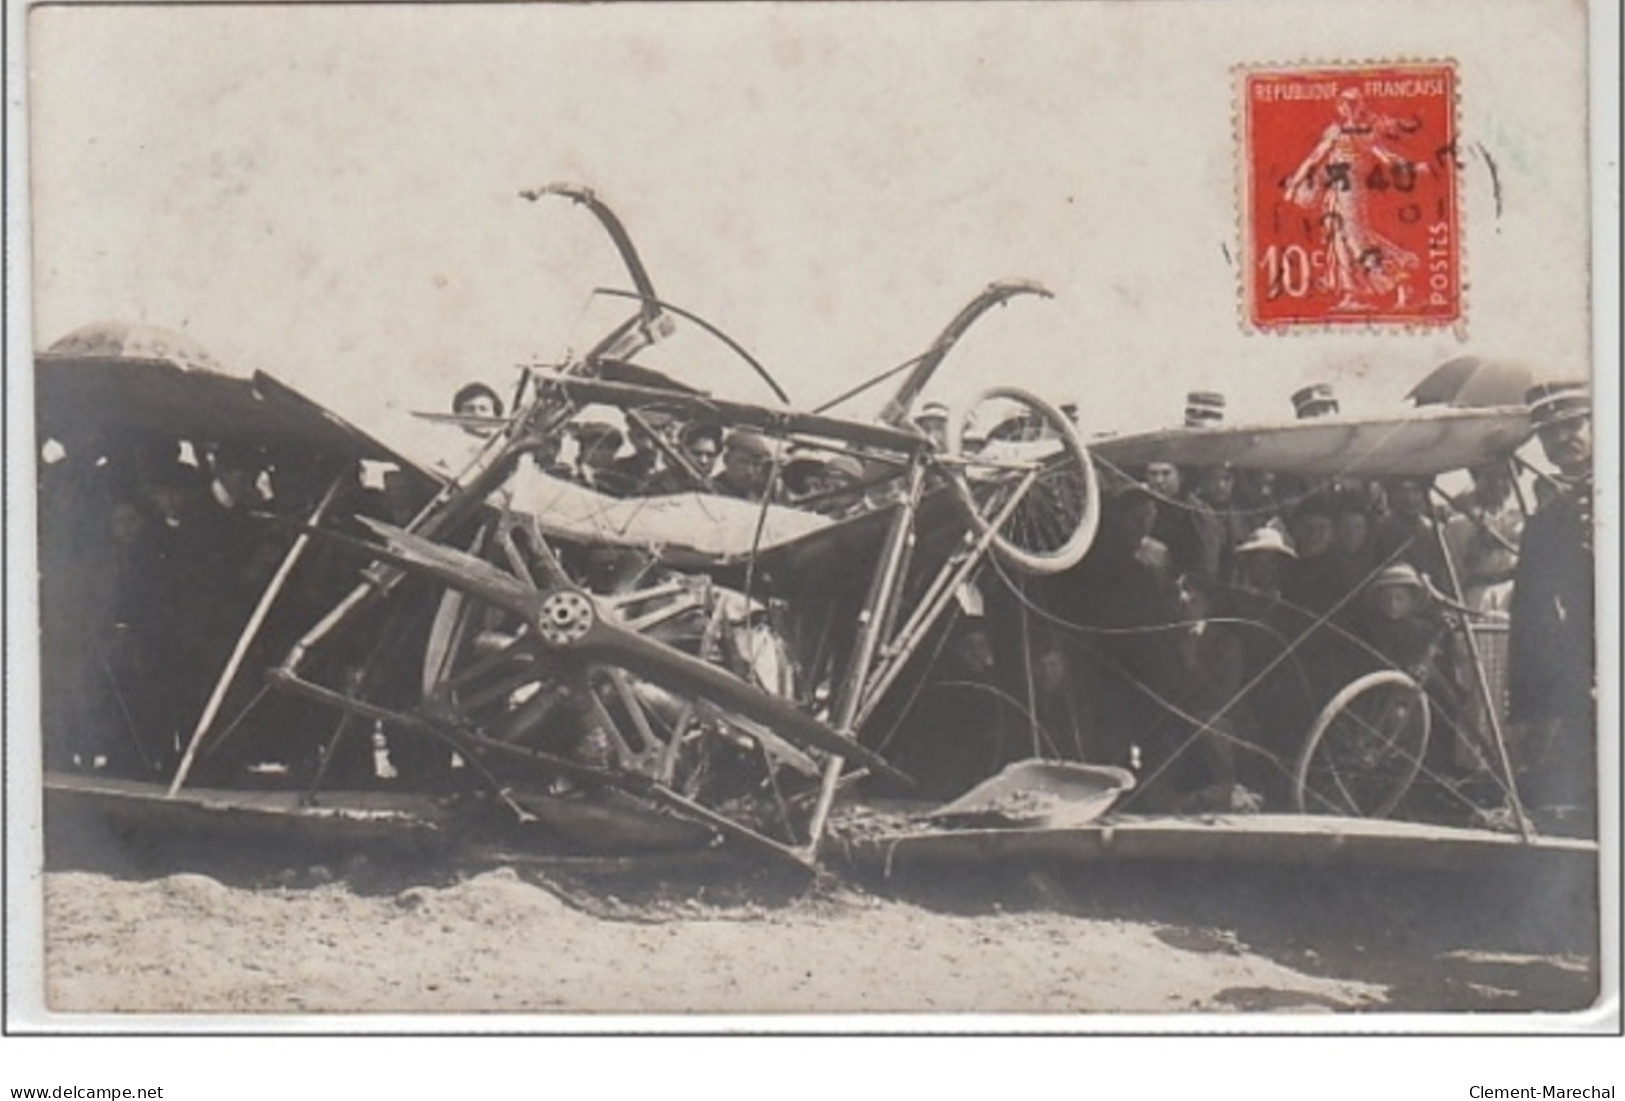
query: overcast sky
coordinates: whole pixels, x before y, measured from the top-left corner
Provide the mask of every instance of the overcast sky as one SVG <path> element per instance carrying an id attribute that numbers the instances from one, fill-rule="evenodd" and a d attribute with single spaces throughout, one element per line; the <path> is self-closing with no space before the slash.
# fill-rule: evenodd
<path id="1" fill-rule="evenodd" d="M 44 346 L 85 322 L 124 317 L 187 332 L 234 370 L 266 369 L 362 424 L 382 430 L 404 409 L 440 409 L 466 379 L 511 380 L 513 364 L 591 342 L 585 296 L 596 285 L 626 286 L 609 244 L 586 213 L 560 200 L 526 204 L 519 190 L 561 178 L 592 186 L 623 216 L 663 296 L 714 321 L 754 352 L 806 406 L 920 351 L 964 302 L 994 278 L 1033 277 L 1056 291 L 1055 301 L 1020 300 L 986 319 L 943 371 L 947 397 L 1006 380 L 1082 402 L 1087 427 L 1118 429 L 1176 424 L 1191 388 L 1227 391 L 1234 420 L 1290 416 L 1287 394 L 1309 381 L 1333 381 L 1350 411 L 1392 406 L 1428 367 L 1465 352 L 1530 360 L 1543 375 L 1589 369 L 1583 11 L 1559 0 L 1501 2 L 1492 21 L 1453 3 L 1163 3 L 448 6 L 49 8 L 32 13 L 30 31 L 36 342 Z M 1468 315 L 1465 333 L 1250 336 L 1239 325 L 1234 65 L 1265 62 L 1446 57 L 1459 63 Z M 752 393 L 742 369 L 698 380 L 723 392 Z M 1497 215 L 1483 150 L 1496 161 L 1503 199 Z"/>

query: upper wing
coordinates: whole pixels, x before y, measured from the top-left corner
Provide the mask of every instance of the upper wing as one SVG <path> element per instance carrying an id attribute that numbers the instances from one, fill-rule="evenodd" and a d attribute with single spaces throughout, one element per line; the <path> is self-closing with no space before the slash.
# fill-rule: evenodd
<path id="1" fill-rule="evenodd" d="M 1502 458 L 1527 441 L 1531 431 L 1528 410 L 1520 406 L 1472 409 L 1434 408 L 1407 410 L 1391 416 L 1370 418 L 1322 418 L 1276 425 L 1241 425 L 1207 429 L 1170 429 L 1094 440 L 1088 445 L 1092 454 L 1117 467 L 1130 468 L 1157 461 L 1198 467 L 1230 464 L 1236 468 L 1308 475 L 1395 476 L 1429 476 Z"/>
<path id="2" fill-rule="evenodd" d="M 245 378 L 194 367 L 184 367 L 170 359 L 67 352 L 44 352 L 35 357 L 36 410 L 40 437 L 70 440 L 136 434 L 159 435 L 182 439 L 253 444 L 284 451 L 393 462 L 432 480 L 441 480 L 287 385 L 264 373 Z"/>

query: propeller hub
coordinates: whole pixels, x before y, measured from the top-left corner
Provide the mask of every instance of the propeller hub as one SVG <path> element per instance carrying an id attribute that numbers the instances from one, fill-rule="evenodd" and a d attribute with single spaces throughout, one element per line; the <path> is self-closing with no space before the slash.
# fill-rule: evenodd
<path id="1" fill-rule="evenodd" d="M 566 648 L 580 642 L 596 623 L 596 611 L 591 598 L 585 593 L 572 589 L 561 589 L 548 594 L 543 600 L 537 614 L 537 632 L 544 642 L 555 648 Z"/>

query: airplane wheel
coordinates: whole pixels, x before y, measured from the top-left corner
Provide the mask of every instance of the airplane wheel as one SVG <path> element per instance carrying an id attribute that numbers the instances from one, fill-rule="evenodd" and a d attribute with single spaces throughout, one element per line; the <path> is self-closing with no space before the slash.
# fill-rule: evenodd
<path id="1" fill-rule="evenodd" d="M 949 450 L 962 466 L 955 479 L 961 499 L 976 530 L 984 533 L 1005 513 L 1026 477 L 1021 464 L 1038 463 L 1038 475 L 993 534 L 992 545 L 1001 558 L 1019 569 L 1034 574 L 1060 573 L 1081 561 L 1094 539 L 1100 517 L 1100 491 L 1096 472 L 1075 425 L 1053 405 L 1025 391 L 1007 386 L 984 391 L 952 424 Z"/>
<path id="2" fill-rule="evenodd" d="M 1294 769 L 1294 801 L 1297 811 L 1383 818 L 1393 811 L 1419 774 L 1431 729 L 1431 712 L 1425 693 L 1413 678 L 1397 670 L 1384 670 L 1365 675 L 1343 688 L 1316 717 Z"/>

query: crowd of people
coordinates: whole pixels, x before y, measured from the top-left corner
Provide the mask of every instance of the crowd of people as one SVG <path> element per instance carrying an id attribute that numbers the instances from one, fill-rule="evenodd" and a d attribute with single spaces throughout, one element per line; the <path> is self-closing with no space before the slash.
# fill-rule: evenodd
<path id="1" fill-rule="evenodd" d="M 361 514 L 405 525 L 426 500 L 428 486 L 394 471 L 368 482 L 354 460 L 282 451 L 256 444 L 186 439 L 151 433 L 126 437 L 47 442 L 41 452 L 39 529 L 44 743 L 48 767 L 104 770 L 145 779 L 171 775 L 240 636 L 297 536 L 294 524 L 307 522 L 324 496 L 342 531 L 363 533 L 350 517 Z M 242 664 L 257 673 L 241 677 L 220 711 L 224 728 L 257 696 L 249 731 L 233 730 L 227 751 L 211 759 L 202 775 L 221 775 L 258 760 L 314 763 L 322 724 L 306 704 L 263 689 L 262 672 L 357 579 L 358 555 L 341 544 L 319 540 L 307 547 L 299 569 L 291 573 Z M 277 728 L 269 748 L 254 741 L 270 727 Z"/>
<path id="2" fill-rule="evenodd" d="M 1003 598 L 989 584 L 989 605 L 1007 610 L 960 624 L 959 633 L 1000 635 L 999 619 L 1023 623 L 991 651 L 1003 657 L 968 674 L 960 661 L 949 675 L 961 698 L 970 682 L 986 690 L 959 705 L 948 725 L 987 756 L 1063 755 L 1136 769 L 1145 806 L 1218 809 L 1288 808 L 1292 764 L 1316 715 L 1344 686 L 1374 669 L 1404 670 L 1424 688 L 1435 717 L 1423 769 L 1446 783 L 1494 774 L 1497 766 L 1475 662 L 1493 662 L 1500 651 L 1470 653 L 1462 622 L 1510 629 L 1511 749 L 1534 804 L 1587 809 L 1595 783 L 1588 400 L 1582 384 L 1547 384 L 1528 395 L 1534 423 L 1557 474 L 1538 477 L 1539 511 L 1525 509 L 1510 460 L 1472 468 L 1467 492 L 1448 497 L 1427 477 L 1299 479 L 1219 465 L 1190 470 L 1159 462 L 1134 471 L 1104 470 L 1103 519 L 1094 547 L 1078 568 L 1025 589 L 1008 576 Z M 1222 421 L 1223 397 L 1203 392 L 1190 397 L 1186 427 L 1207 429 Z M 1318 386 L 1293 396 L 1303 418 L 1337 412 L 1329 387 Z M 1497 632 L 1493 627 L 1475 637 L 1489 651 Z"/>
<path id="3" fill-rule="evenodd" d="M 705 417 L 684 417 L 659 405 L 620 411 L 586 412 L 549 438 L 533 459 L 544 472 L 616 498 L 656 496 L 694 491 L 808 509 L 838 518 L 858 512 L 865 500 L 863 463 L 847 453 L 804 446 L 785 446 L 765 433 L 746 426 L 727 427 Z M 475 382 L 463 387 L 454 397 L 454 411 L 468 420 L 468 432 L 485 437 L 494 430 L 485 422 L 502 416 L 503 402 L 486 384 Z"/>
<path id="4" fill-rule="evenodd" d="M 47 763 L 103 760 L 117 768 L 154 776 L 175 762 L 183 728 L 201 709 L 208 676 L 178 676 L 176 669 L 217 669 L 280 557 L 283 541 L 255 517 L 271 506 L 274 492 L 263 455 L 253 449 L 185 444 L 170 438 L 147 438 L 99 445 L 56 445 L 41 468 L 40 529 Z"/>
<path id="5" fill-rule="evenodd" d="M 1149 805 L 1285 805 L 1289 766 L 1314 716 L 1338 690 L 1369 669 L 1400 668 L 1422 683 L 1438 715 L 1425 766 L 1448 777 L 1487 768 L 1480 694 L 1461 632 L 1446 629 L 1450 615 L 1510 624 L 1510 716 L 1535 800 L 1586 807 L 1595 783 L 1589 398 L 1582 384 L 1545 384 L 1528 397 L 1539 437 L 1557 473 L 1535 481 L 1540 508 L 1527 509 L 1508 461 L 1470 470 L 1471 489 L 1450 499 L 1427 478 L 1295 478 L 1220 465 L 1188 470 L 1160 461 L 1132 471 L 1102 469 L 1102 521 L 1094 547 L 1078 567 L 1054 577 L 1022 582 L 994 568 L 960 589 L 963 615 L 945 645 L 895 749 L 941 796 L 1019 756 L 1061 756 L 1136 769 Z M 48 762 L 165 775 L 174 765 L 214 678 L 294 535 L 264 516 L 305 517 L 324 492 L 320 462 L 280 463 L 264 448 L 146 437 L 53 451 L 41 465 L 41 546 Z M 544 472 L 616 497 L 702 491 L 844 515 L 866 508 L 865 464 L 844 453 L 786 446 L 758 431 L 641 409 L 616 424 L 579 416 L 534 460 Z M 400 473 L 367 490 L 352 465 L 338 511 L 408 523 L 428 491 Z M 351 569 L 307 569 L 282 613 L 290 630 L 308 626 L 355 577 Z M 483 445 L 503 422 L 502 398 L 476 382 L 454 399 L 468 436 Z M 1223 395 L 1191 394 L 1186 425 L 1198 431 L 1223 422 Z M 1322 385 L 1293 395 L 1300 417 L 1336 413 L 1336 398 Z M 946 408 L 928 403 L 916 420 L 924 435 L 946 446 Z M 260 645 L 265 665 L 287 641 L 273 625 Z"/>

